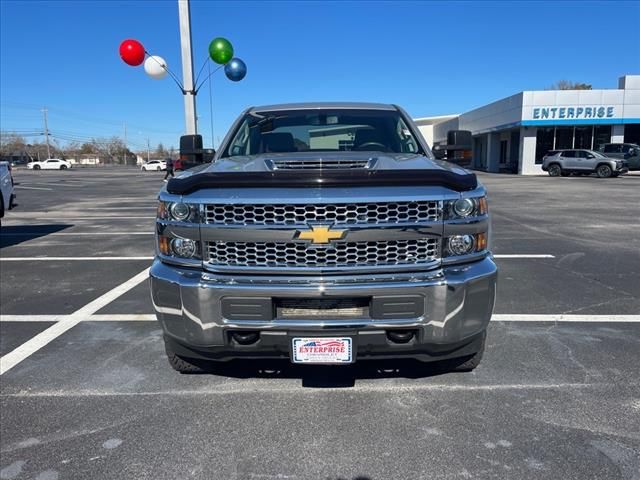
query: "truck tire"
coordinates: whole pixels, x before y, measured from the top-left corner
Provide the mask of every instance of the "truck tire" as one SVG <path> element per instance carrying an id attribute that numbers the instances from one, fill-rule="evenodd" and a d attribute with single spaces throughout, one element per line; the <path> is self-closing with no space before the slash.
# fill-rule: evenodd
<path id="1" fill-rule="evenodd" d="M 549 165 L 548 170 L 548 172 L 549 176 L 553 177 L 557 177 L 562 175 L 562 169 L 560 165 L 556 163 Z"/>
<path id="2" fill-rule="evenodd" d="M 609 165 L 605 164 L 600 164 L 602 165 L 598 165 L 596 169 L 596 173 L 599 178 L 607 178 L 612 176 L 613 172 L 613 171 Z"/>
<path id="3" fill-rule="evenodd" d="M 481 345 L 479 351 L 472 355 L 463 357 L 456 359 L 451 360 L 450 369 L 448 370 L 458 372 L 469 372 L 473 370 L 478 367 L 481 361 L 485 349 L 486 337 L 486 330 L 482 336 Z"/>
<path id="4" fill-rule="evenodd" d="M 177 371 L 182 374 L 190 374 L 203 373 L 204 369 L 199 365 L 194 362 L 198 362 L 193 359 L 189 359 L 178 355 L 173 351 L 169 343 L 165 340 L 165 349 L 169 363 L 173 369 Z"/>

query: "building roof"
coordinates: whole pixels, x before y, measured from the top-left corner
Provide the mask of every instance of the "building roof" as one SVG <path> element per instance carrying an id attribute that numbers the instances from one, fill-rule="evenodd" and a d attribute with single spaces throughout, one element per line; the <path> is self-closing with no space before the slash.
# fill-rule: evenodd
<path id="1" fill-rule="evenodd" d="M 447 115 L 443 115 L 427 117 L 417 118 L 413 121 L 419 126 L 433 125 L 439 123 L 455 118 L 459 117 L 461 114 L 449 114 Z"/>

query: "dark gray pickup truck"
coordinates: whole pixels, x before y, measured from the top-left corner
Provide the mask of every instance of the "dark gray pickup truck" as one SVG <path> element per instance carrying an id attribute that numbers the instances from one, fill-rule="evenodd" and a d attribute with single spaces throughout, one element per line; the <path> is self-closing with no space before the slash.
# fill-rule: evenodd
<path id="1" fill-rule="evenodd" d="M 441 361 L 444 366 L 467 371 L 477 367 L 484 350 L 486 331 L 494 305 L 497 269 L 489 249 L 490 222 L 485 189 L 471 172 L 435 159 L 419 131 L 404 111 L 395 105 L 343 103 L 314 103 L 248 108 L 231 127 L 212 163 L 196 167 L 169 181 L 160 193 L 156 227 L 157 254 L 151 269 L 151 294 L 157 317 L 163 329 L 169 363 L 180 372 L 194 372 L 210 360 L 287 358 L 296 363 L 347 364 L 363 358 L 413 358 L 425 361 Z"/>

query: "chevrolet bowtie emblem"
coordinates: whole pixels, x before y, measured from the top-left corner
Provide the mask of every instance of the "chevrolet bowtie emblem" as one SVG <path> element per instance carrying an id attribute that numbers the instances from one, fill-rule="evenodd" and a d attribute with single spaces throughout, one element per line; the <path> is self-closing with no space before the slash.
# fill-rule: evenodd
<path id="1" fill-rule="evenodd" d="M 327 244 L 331 241 L 341 239 L 347 234 L 347 230 L 330 230 L 331 227 L 326 225 L 311 225 L 310 230 L 304 231 L 297 231 L 296 235 L 294 238 L 302 240 L 309 240 L 313 244 Z"/>

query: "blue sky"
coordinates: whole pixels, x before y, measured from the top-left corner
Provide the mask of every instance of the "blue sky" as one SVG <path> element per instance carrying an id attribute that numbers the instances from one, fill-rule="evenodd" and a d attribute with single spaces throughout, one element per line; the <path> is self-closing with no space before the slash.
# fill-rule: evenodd
<path id="1" fill-rule="evenodd" d="M 462 112 L 523 90 L 543 89 L 559 79 L 587 82 L 598 88 L 615 88 L 620 75 L 640 72 L 640 2 L 625 1 L 513 2 L 218 2 L 192 0 L 191 7 L 195 70 L 206 58 L 209 41 L 218 35 L 229 38 L 249 69 L 244 81 L 232 84 L 220 70 L 213 78 L 214 138 L 222 137 L 231 122 L 246 106 L 279 102 L 325 100 L 375 101 L 401 104 L 415 117 Z M 126 122 L 131 149 L 142 149 L 149 137 L 151 144 L 177 145 L 184 128 L 182 94 L 168 77 L 159 81 L 148 78 L 141 67 L 129 67 L 120 60 L 117 47 L 124 38 L 138 38 L 150 53 L 163 56 L 181 78 L 177 1 L 61 1 L 0 1 L 0 129 L 5 130 L 38 130 L 42 128 L 42 106 L 48 106 L 50 130 L 62 138 L 122 135 Z M 208 145 L 211 141 L 209 98 L 206 84 L 198 98 L 199 129 Z"/>

